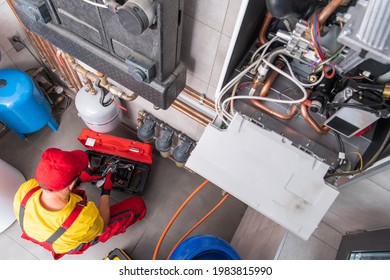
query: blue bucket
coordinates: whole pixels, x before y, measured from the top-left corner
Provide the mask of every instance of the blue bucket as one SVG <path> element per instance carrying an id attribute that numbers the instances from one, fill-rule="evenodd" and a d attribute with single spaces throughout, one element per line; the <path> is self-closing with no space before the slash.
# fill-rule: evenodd
<path id="1" fill-rule="evenodd" d="M 231 247 L 229 243 L 220 238 L 214 236 L 208 235 L 199 235 L 187 239 L 182 242 L 173 252 L 169 260 L 240 260 L 240 258 L 236 251 Z"/>

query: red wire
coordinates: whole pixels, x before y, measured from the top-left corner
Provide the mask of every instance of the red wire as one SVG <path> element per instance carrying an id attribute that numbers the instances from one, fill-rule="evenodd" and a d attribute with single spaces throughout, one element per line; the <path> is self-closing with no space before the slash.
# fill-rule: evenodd
<path id="1" fill-rule="evenodd" d="M 335 75 L 335 70 L 334 66 L 331 66 L 330 67 L 332 70 L 331 74 L 328 74 L 327 71 L 328 69 L 325 68 L 330 66 L 326 66 L 325 65 L 323 66 L 324 76 L 325 78 L 330 79 L 334 77 Z"/>

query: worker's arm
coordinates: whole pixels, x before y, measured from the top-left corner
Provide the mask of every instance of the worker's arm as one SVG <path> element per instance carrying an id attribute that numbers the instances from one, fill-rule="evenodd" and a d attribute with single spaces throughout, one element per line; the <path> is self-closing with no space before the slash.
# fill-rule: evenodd
<path id="1" fill-rule="evenodd" d="M 100 215 L 102 218 L 104 222 L 104 226 L 103 231 L 104 232 L 109 222 L 110 216 L 110 204 L 109 206 L 110 199 L 110 195 L 102 195 L 100 201 L 99 207 L 98 207 Z"/>
<path id="2" fill-rule="evenodd" d="M 101 216 L 104 222 L 104 226 L 103 233 L 106 228 L 109 222 L 110 216 L 110 204 L 109 206 L 110 198 L 110 193 L 112 189 L 113 183 L 111 179 L 111 171 L 109 171 L 106 176 L 105 182 L 102 188 L 100 203 L 98 208 Z"/>

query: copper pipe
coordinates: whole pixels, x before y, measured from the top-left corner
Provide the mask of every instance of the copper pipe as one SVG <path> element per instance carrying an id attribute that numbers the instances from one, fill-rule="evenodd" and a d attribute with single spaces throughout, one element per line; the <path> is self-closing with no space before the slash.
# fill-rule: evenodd
<path id="1" fill-rule="evenodd" d="M 51 54 L 55 57 L 53 58 L 61 71 L 62 71 L 69 82 L 69 86 L 70 84 L 74 89 L 78 91 L 78 88 L 74 78 L 70 72 L 70 70 L 64 62 L 63 64 L 65 65 L 62 65 L 58 58 L 56 53 L 57 51 L 56 47 L 50 43 L 48 41 L 47 44 L 51 50 Z"/>
<path id="2" fill-rule="evenodd" d="M 215 111 L 215 109 L 214 102 L 206 98 L 201 98 L 201 94 L 190 88 L 186 86 L 183 90 L 182 92 L 202 104 L 212 110 Z"/>
<path id="3" fill-rule="evenodd" d="M 200 93 L 199 93 L 193 89 L 187 86 L 182 90 L 189 95 L 194 97 L 195 98 L 201 99 L 200 98 Z M 209 105 L 214 108 L 214 102 L 206 98 L 204 98 L 203 101 L 205 104 Z"/>
<path id="4" fill-rule="evenodd" d="M 52 69 L 56 72 L 56 74 L 60 76 L 60 78 L 61 78 L 59 70 L 56 69 L 54 61 L 52 57 L 47 49 L 47 48 L 44 44 L 42 39 L 38 36 L 36 36 L 36 40 L 39 46 L 48 62 L 48 63 Z"/>
<path id="5" fill-rule="evenodd" d="M 273 70 L 267 79 L 264 83 L 264 84 L 260 91 L 259 95 L 262 97 L 263 97 L 267 96 L 272 85 L 279 74 L 278 72 L 274 71 Z M 283 62 L 278 60 L 279 61 L 276 61 L 275 65 L 278 69 L 282 69 L 284 67 L 284 63 Z"/>
<path id="6" fill-rule="evenodd" d="M 83 85 L 77 72 L 74 70 L 66 59 L 64 59 L 64 63 L 66 63 L 70 69 L 72 74 L 75 78 L 77 84 L 80 89 Z"/>
<path id="7" fill-rule="evenodd" d="M 288 120 L 292 119 L 296 114 L 298 110 L 297 106 L 292 105 L 289 112 L 287 113 L 282 113 L 271 108 L 264 104 L 260 101 L 259 100 L 251 99 L 252 104 L 258 108 L 268 113 L 269 114 L 281 119 Z M 279 73 L 273 70 L 265 82 L 263 86 L 260 91 L 259 96 L 264 97 L 268 96 L 269 91 L 272 85 L 277 77 Z M 284 63 L 280 61 L 277 61 L 274 65 L 280 69 L 284 67 Z M 259 83 L 254 82 L 254 84 L 253 88 L 256 90 L 259 85 Z"/>
<path id="8" fill-rule="evenodd" d="M 194 120 L 205 126 L 213 121 L 212 120 L 212 119 L 206 116 L 199 112 L 198 111 L 187 104 L 180 101 L 181 100 L 176 99 L 172 104 L 171 107 L 181 112 L 189 117 Z"/>
<path id="9" fill-rule="evenodd" d="M 264 18 L 261 28 L 259 32 L 259 39 L 258 37 L 259 42 L 259 46 L 263 45 L 268 42 L 267 37 L 266 39 L 266 34 L 273 17 L 271 13 L 268 11 L 267 11 Z"/>
<path id="10" fill-rule="evenodd" d="M 60 74 L 56 68 L 54 62 L 48 52 L 44 47 L 41 41 L 39 36 L 36 36 L 36 41 L 43 54 L 46 59 L 47 62 L 52 70 L 55 71 L 56 74 L 60 76 Z M 60 78 L 62 78 L 61 76 Z"/>
<path id="11" fill-rule="evenodd" d="M 306 102 L 302 102 L 300 106 L 300 108 L 301 114 L 303 118 L 311 128 L 320 134 L 325 134 L 329 132 L 330 128 L 324 125 L 321 126 L 317 124 L 317 123 L 310 115 L 308 110 L 308 106 L 304 103 Z M 312 92 L 308 90 L 308 98 L 310 97 L 311 93 Z"/>
<path id="12" fill-rule="evenodd" d="M 327 4 L 322 10 L 320 13 L 318 21 L 320 26 L 324 26 L 323 25 L 332 13 L 342 4 L 344 0 L 333 0 Z"/>
<path id="13" fill-rule="evenodd" d="M 58 67 L 62 70 L 65 75 L 74 89 L 79 92 L 79 88 L 74 77 L 71 72 L 69 67 L 64 61 L 63 59 L 61 62 L 57 55 L 57 49 L 52 44 L 48 43 L 49 49 L 51 49 L 51 54 L 53 55 Z"/>
<path id="14" fill-rule="evenodd" d="M 81 87 L 79 87 L 73 74 L 70 67 L 69 66 L 66 62 L 63 62 L 63 66 L 65 69 L 63 70 L 67 73 L 71 80 L 71 82 L 73 86 L 76 91 L 79 91 Z"/>
<path id="15" fill-rule="evenodd" d="M 45 59 L 46 60 L 45 56 L 44 56 L 42 51 L 38 46 L 37 42 L 36 41 L 35 35 L 31 32 L 27 30 L 26 31 L 26 32 L 28 36 L 30 41 L 34 48 L 38 53 L 41 58 L 41 59 Z"/>
<path id="16" fill-rule="evenodd" d="M 204 115 L 195 109 L 183 102 L 177 99 L 174 102 L 175 105 L 179 107 L 183 108 L 187 110 L 194 116 L 195 116 L 200 119 L 208 123 L 209 123 L 213 120 L 212 119 Z"/>
<path id="17" fill-rule="evenodd" d="M 57 60 L 56 54 L 53 46 L 48 42 L 40 38 L 44 46 L 47 50 L 50 56 L 54 63 L 55 68 L 57 69 L 62 77 L 64 77 L 65 82 L 70 86 L 72 86 L 72 84 L 70 78 L 66 72 L 64 70 L 60 64 Z"/>
<path id="18" fill-rule="evenodd" d="M 62 59 L 64 66 L 68 72 L 72 79 L 75 84 L 77 91 L 79 91 L 82 86 L 83 86 L 78 75 L 69 64 L 65 59 Z"/>
<path id="19" fill-rule="evenodd" d="M 190 111 L 183 107 L 179 106 L 174 102 L 171 106 L 175 109 L 187 116 L 204 126 L 206 126 L 212 121 L 208 122 L 207 122 L 193 115 Z"/>

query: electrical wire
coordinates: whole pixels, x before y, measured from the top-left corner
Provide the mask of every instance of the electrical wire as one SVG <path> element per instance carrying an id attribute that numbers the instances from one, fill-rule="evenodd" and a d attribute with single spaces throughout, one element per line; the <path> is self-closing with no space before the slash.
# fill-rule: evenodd
<path id="1" fill-rule="evenodd" d="M 372 158 L 360 169 L 358 170 L 348 171 L 344 171 L 332 173 L 328 174 L 324 176 L 325 179 L 328 178 L 332 177 L 345 176 L 355 175 L 359 173 L 361 173 L 368 169 L 371 165 L 375 163 L 378 158 L 385 149 L 390 139 L 390 130 L 388 130 L 384 140 L 379 148 Z"/>
<path id="2" fill-rule="evenodd" d="M 103 89 L 101 95 L 100 99 L 100 103 L 103 107 L 107 107 L 113 103 L 115 98 L 113 97 L 115 96 L 111 96 L 109 100 L 107 101 L 105 101 L 105 97 L 108 95 L 108 91 L 105 89 Z"/>
<path id="3" fill-rule="evenodd" d="M 180 244 L 183 240 L 187 238 L 197 227 L 219 208 L 230 195 L 229 194 L 225 194 L 224 196 L 216 206 L 211 210 L 201 219 L 189 230 L 185 233 L 175 245 L 172 249 L 167 258 L 169 260 L 171 256 L 175 250 Z"/>
<path id="4" fill-rule="evenodd" d="M 228 121 L 232 121 L 234 116 L 226 110 L 226 103 L 233 100 L 238 99 L 253 99 L 273 102 L 278 103 L 293 104 L 300 103 L 307 99 L 308 95 L 306 90 L 300 83 L 297 79 L 285 72 L 281 70 L 264 58 L 264 51 L 268 48 L 266 47 L 263 52 L 259 59 L 254 62 L 246 68 L 239 74 L 228 83 L 224 87 L 220 92 L 215 102 L 216 110 L 217 114 L 226 125 L 229 123 L 225 120 L 225 116 Z M 233 96 L 226 99 L 222 102 L 221 101 L 224 96 L 230 88 L 255 66 L 261 63 L 262 62 L 270 68 L 277 72 L 291 81 L 296 84 L 298 88 L 303 94 L 302 98 L 295 100 L 283 100 L 267 97 L 256 96 L 252 96 L 254 92 L 254 89 L 251 89 L 248 96 Z M 278 37 L 274 37 L 271 41 L 269 41 L 267 46 L 268 46 Z"/>
<path id="5" fill-rule="evenodd" d="M 88 0 L 82 0 L 82 1 L 94 6 L 102 8 L 109 8 L 103 4 L 101 4 Z M 103 2 L 105 2 L 104 0 Z"/>
<path id="6" fill-rule="evenodd" d="M 256 59 L 260 62 L 254 67 L 256 68 L 258 67 L 261 60 L 261 58 L 265 57 L 265 55 L 270 46 L 279 38 L 276 36 L 273 38 L 265 44 L 258 48 L 258 50 L 253 54 L 251 59 L 250 62 L 251 64 L 254 61 L 258 53 L 264 48 L 263 52 L 262 53 L 258 59 Z"/>
<path id="7" fill-rule="evenodd" d="M 336 73 L 336 70 L 334 66 L 331 62 L 340 56 L 345 47 L 345 46 L 340 47 L 339 49 L 328 58 L 326 58 L 326 55 L 321 43 L 320 28 L 319 21 L 319 17 L 320 11 L 318 10 L 313 13 L 308 22 L 308 26 L 306 32 L 311 39 L 311 43 L 315 53 L 318 55 L 320 61 L 314 64 L 313 68 L 313 72 L 317 73 L 322 71 L 326 79 L 330 79 L 334 77 Z M 328 71 L 329 69 L 332 70 L 329 75 Z"/>
<path id="8" fill-rule="evenodd" d="M 344 156 L 342 155 L 345 155 L 345 146 L 340 134 L 338 132 L 334 131 L 334 134 L 337 140 L 339 151 L 338 165 L 337 165 L 335 169 L 341 168 L 339 167 L 344 164 Z"/>
<path id="9" fill-rule="evenodd" d="M 348 155 L 353 154 L 357 155 L 359 158 L 360 166 L 358 170 L 361 171 L 363 168 L 363 158 L 360 152 L 350 152 L 352 153 L 348 153 Z"/>
<path id="10" fill-rule="evenodd" d="M 260 57 L 256 60 L 252 62 L 252 58 L 250 62 L 251 64 L 242 71 L 224 86 L 219 92 L 215 101 L 215 109 L 218 116 L 221 120 L 221 121 L 227 125 L 229 125 L 228 124 L 224 117 L 220 103 L 221 100 L 224 96 L 230 89 L 231 87 L 251 70 L 256 67 L 257 68 L 261 60 L 265 54 L 265 52 L 271 44 L 277 40 L 279 38 L 276 36 L 273 38 L 265 44 L 261 46 L 258 50 L 258 52 L 264 48 L 265 48 L 263 52 Z M 255 56 L 254 54 L 253 59 Z"/>
<path id="11" fill-rule="evenodd" d="M 57 105 L 54 105 L 56 109 L 59 109 L 59 111 L 57 111 L 53 112 L 53 115 L 57 116 L 62 114 L 70 107 L 71 103 L 71 98 L 65 94 L 63 94 L 63 95 L 65 99 L 65 105 L 61 108 L 57 107 Z"/>
<path id="12" fill-rule="evenodd" d="M 196 188 L 187 198 L 178 209 L 169 222 L 161 235 L 159 240 L 155 248 L 155 250 L 152 259 L 155 260 L 157 259 L 158 253 L 162 243 L 168 231 L 180 213 L 183 209 L 194 196 L 205 186 L 210 182 L 207 180 L 206 180 Z"/>
<path id="13" fill-rule="evenodd" d="M 310 88 L 315 86 L 321 83 L 324 77 L 325 76 L 323 72 L 322 73 L 320 77 L 316 82 L 309 84 L 304 83 L 300 82 L 293 71 L 290 63 L 287 58 L 283 55 L 279 55 L 279 56 L 285 63 L 292 77 L 293 77 L 298 81 L 299 81 L 302 86 L 306 88 Z"/>
<path id="14" fill-rule="evenodd" d="M 331 103 L 326 106 L 329 108 L 339 108 L 344 107 L 357 109 L 365 111 L 372 113 L 376 115 L 378 114 L 378 111 L 372 108 L 368 105 L 363 104 L 347 103 Z M 377 106 L 377 104 L 371 104 L 371 106 Z"/>

